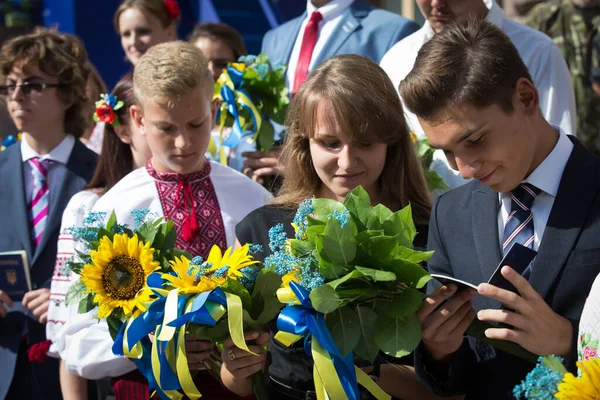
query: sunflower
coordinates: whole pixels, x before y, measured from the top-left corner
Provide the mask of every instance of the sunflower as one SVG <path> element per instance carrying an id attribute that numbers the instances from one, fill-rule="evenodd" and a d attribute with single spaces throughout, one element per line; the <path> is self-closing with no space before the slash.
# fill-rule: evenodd
<path id="1" fill-rule="evenodd" d="M 559 384 L 559 390 L 555 397 L 561 400 L 600 400 L 600 358 L 593 358 L 576 364 L 583 374 L 579 378 L 570 373 L 565 374 L 562 383 Z"/>
<path id="2" fill-rule="evenodd" d="M 240 270 L 244 268 L 259 263 L 252 256 L 248 254 L 249 249 L 249 245 L 245 245 L 234 251 L 230 247 L 222 254 L 220 248 L 214 245 L 211 249 L 207 260 L 199 265 L 193 264 L 186 256 L 176 257 L 170 263 L 176 275 L 168 274 L 163 274 L 162 278 L 170 282 L 173 288 L 177 288 L 184 294 L 194 294 L 209 291 L 225 283 L 227 278 L 237 279 L 245 276 Z"/>
<path id="3" fill-rule="evenodd" d="M 94 303 L 99 305 L 98 318 L 104 318 L 110 316 L 115 309 L 121 307 L 126 317 L 130 316 L 137 308 L 143 309 L 139 304 L 150 302 L 151 291 L 143 290 L 146 286 L 146 279 L 149 274 L 159 268 L 159 262 L 153 260 L 154 249 L 150 247 L 150 243 L 145 243 L 139 240 L 137 234 L 130 238 L 125 234 L 115 234 L 112 241 L 109 237 L 105 236 L 100 239 L 100 243 L 96 251 L 90 251 L 92 264 L 86 264 L 82 270 L 81 279 L 90 293 L 94 294 Z"/>

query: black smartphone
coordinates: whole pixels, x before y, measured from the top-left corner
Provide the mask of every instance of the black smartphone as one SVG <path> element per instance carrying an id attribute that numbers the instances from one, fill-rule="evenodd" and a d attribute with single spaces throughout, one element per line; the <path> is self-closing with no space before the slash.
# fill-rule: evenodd
<path id="1" fill-rule="evenodd" d="M 518 243 L 514 243 L 497 267 L 494 273 L 488 282 L 490 284 L 503 289 L 518 293 L 517 289 L 505 278 L 501 275 L 501 270 L 503 266 L 508 266 L 515 270 L 517 273 L 522 274 L 533 261 L 537 254 L 537 252 Z"/>

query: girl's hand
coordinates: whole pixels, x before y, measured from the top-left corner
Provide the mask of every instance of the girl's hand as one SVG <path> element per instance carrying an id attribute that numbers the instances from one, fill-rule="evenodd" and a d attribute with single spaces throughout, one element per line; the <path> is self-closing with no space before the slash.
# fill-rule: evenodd
<path id="1" fill-rule="evenodd" d="M 235 346 L 231 338 L 228 338 L 224 343 L 221 355 L 223 362 L 223 368 L 226 369 L 233 379 L 238 381 L 247 379 L 252 375 L 262 370 L 267 356 L 263 350 L 263 345 L 269 341 L 269 333 L 265 332 L 259 334 L 259 332 L 245 332 L 245 338 L 247 341 L 251 340 L 255 341 L 253 345 L 247 346 L 250 350 L 259 355 L 254 355 L 243 350 Z"/>

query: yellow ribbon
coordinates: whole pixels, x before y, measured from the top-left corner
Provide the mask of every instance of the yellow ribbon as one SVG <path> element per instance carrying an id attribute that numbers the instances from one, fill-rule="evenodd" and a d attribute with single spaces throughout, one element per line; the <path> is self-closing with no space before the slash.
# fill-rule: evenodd
<path id="1" fill-rule="evenodd" d="M 177 318 L 178 299 L 179 291 L 178 289 L 174 289 L 169 292 L 165 304 L 165 308 L 163 322 L 161 331 L 157 339 L 161 341 L 170 341 L 175 334 L 176 328 L 168 325 L 171 322 Z"/>
<path id="2" fill-rule="evenodd" d="M 371 393 L 376 399 L 381 400 L 391 400 L 391 396 L 380 388 L 363 370 L 355 366 L 355 370 L 357 378 L 357 382 Z"/>
<path id="3" fill-rule="evenodd" d="M 177 375 L 182 388 L 184 392 L 191 400 L 195 400 L 201 397 L 202 395 L 196 387 L 193 381 L 188 365 L 188 361 L 186 351 L 186 325 L 182 325 L 179 329 L 178 341 L 177 345 L 178 349 L 176 365 Z M 193 304 L 194 297 L 190 297 L 186 305 L 185 310 L 186 314 L 191 311 Z"/>
<path id="4" fill-rule="evenodd" d="M 243 310 L 241 298 L 238 296 L 230 293 L 224 292 L 226 297 L 227 305 L 228 324 L 229 332 L 233 342 L 237 347 L 254 355 L 258 355 L 249 349 L 245 341 L 244 335 L 243 318 Z"/>

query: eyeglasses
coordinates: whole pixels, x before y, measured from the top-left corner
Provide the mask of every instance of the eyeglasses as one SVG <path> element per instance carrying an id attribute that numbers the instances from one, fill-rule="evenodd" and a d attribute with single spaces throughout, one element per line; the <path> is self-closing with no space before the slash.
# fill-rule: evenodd
<path id="1" fill-rule="evenodd" d="M 26 82 L 27 83 L 18 84 L 4 85 L 0 86 L 0 95 L 5 96 L 9 96 L 13 95 L 17 88 L 20 88 L 22 93 L 27 96 L 33 93 L 39 94 L 44 90 L 48 88 L 57 88 L 63 86 L 62 84 L 35 83 L 34 83 Z"/>

